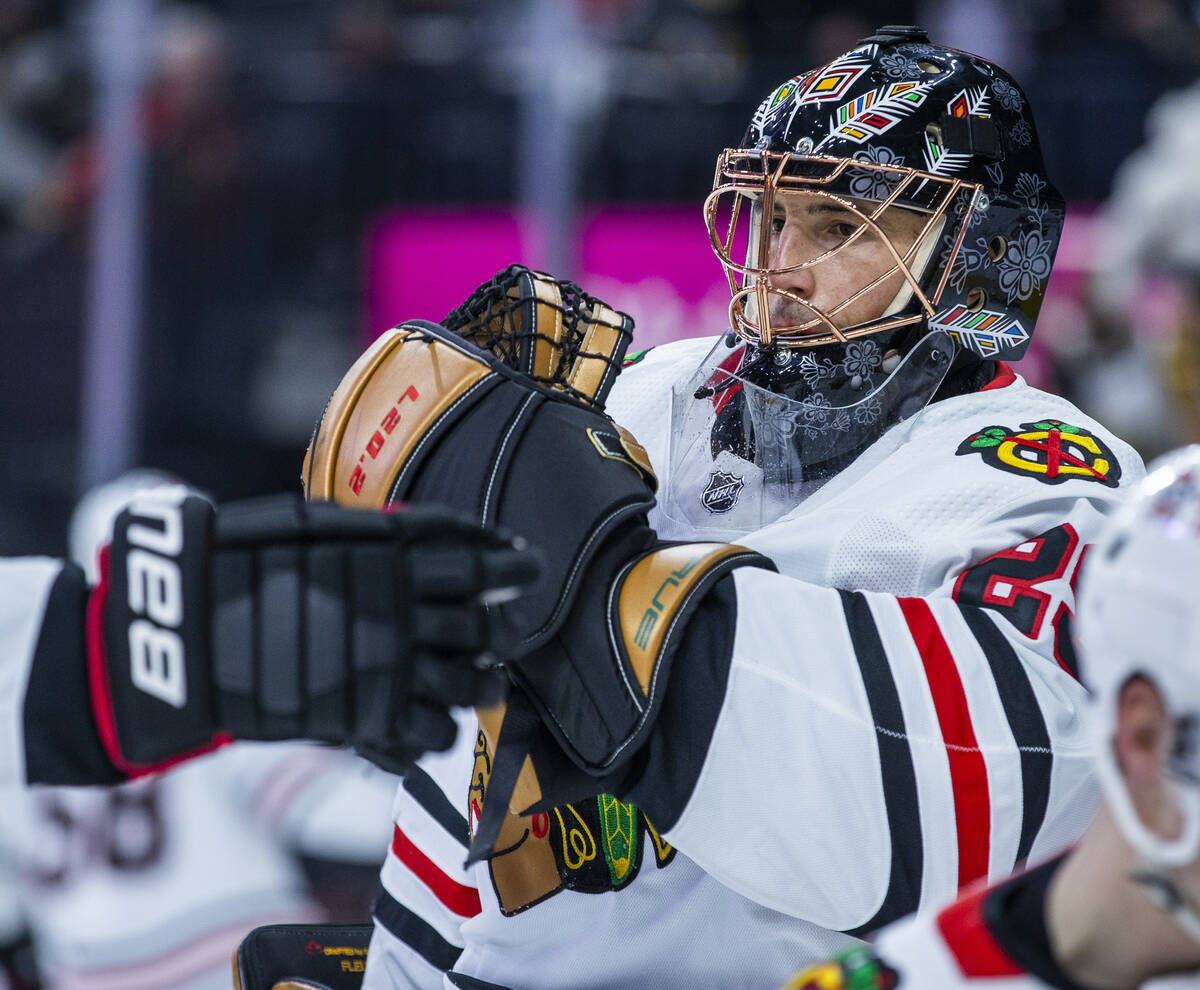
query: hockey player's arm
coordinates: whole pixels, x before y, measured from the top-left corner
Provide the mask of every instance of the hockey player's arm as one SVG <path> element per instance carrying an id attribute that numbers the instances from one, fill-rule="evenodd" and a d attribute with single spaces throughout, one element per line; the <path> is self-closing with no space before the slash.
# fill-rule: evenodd
<path id="1" fill-rule="evenodd" d="M 534 560 L 507 541 L 433 508 L 386 514 L 310 505 L 291 495 L 231 504 L 218 509 L 180 487 L 140 494 L 116 522 L 100 585 L 89 590 L 78 568 L 49 561 L 6 564 L 0 578 L 20 592 L 4 600 L 0 729 L 8 736 L 1 780 L 68 784 L 113 782 L 156 770 L 230 740 L 305 738 L 350 745 L 380 765 L 400 770 L 426 750 L 449 747 L 456 731 L 446 709 L 496 696 L 495 677 L 476 665 L 497 646 L 501 634 L 484 601 L 528 583 L 536 571 Z"/>
<path id="2" fill-rule="evenodd" d="M 486 525 L 500 525 L 542 551 L 544 578 L 506 611 L 523 634 L 504 659 L 516 687 L 508 708 L 483 722 L 495 759 L 469 862 L 492 851 L 509 810 L 520 813 L 531 801 L 554 805 L 610 790 L 645 742 L 661 706 L 670 663 L 692 613 L 716 582 L 735 568 L 773 566 L 763 555 L 728 543 L 666 544 L 647 523 L 656 483 L 648 458 L 638 442 L 603 413 L 603 402 L 628 341 L 629 321 L 571 285 L 517 269 L 484 286 L 442 325 L 414 319 L 382 335 L 349 370 L 327 406 L 305 459 L 306 492 L 311 499 L 382 508 L 396 501 L 451 506 Z M 543 768 L 543 787 L 525 767 Z"/>
<path id="3" fill-rule="evenodd" d="M 1005 876 L 1028 857 L 1072 840 L 1090 812 L 1087 747 L 1077 716 L 1085 692 L 1073 677 L 995 612 L 945 597 L 913 598 L 823 588 L 763 570 L 740 569 L 721 582 L 698 609 L 678 649 L 659 720 L 640 758 L 641 776 L 624 790 L 671 843 L 722 882 L 758 903 L 830 928 L 862 935 L 915 910 L 953 897 L 960 887 L 982 877 Z"/>

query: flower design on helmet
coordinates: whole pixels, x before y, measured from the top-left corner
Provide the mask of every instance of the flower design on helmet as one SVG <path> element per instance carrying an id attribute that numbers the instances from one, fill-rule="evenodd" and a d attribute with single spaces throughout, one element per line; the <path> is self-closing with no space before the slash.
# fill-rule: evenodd
<path id="1" fill-rule="evenodd" d="M 1028 299 L 1050 274 L 1052 246 L 1040 230 L 1029 230 L 1021 233 L 1015 241 L 1011 241 L 998 263 L 1000 288 L 1005 291 L 1010 304 Z"/>
<path id="2" fill-rule="evenodd" d="M 810 353 L 804 353 L 800 359 L 799 370 L 809 387 L 815 388 L 823 381 L 833 377 L 837 369 L 833 362 L 828 358 L 823 358 L 820 362 Z"/>
<path id="3" fill-rule="evenodd" d="M 1010 133 L 1012 139 L 1022 146 L 1028 146 L 1031 142 L 1033 138 L 1033 133 L 1031 128 L 1027 121 L 1021 119 L 1012 129 Z"/>
<path id="4" fill-rule="evenodd" d="M 872 397 L 860 403 L 853 407 L 853 418 L 855 423 L 861 426 L 870 425 L 878 421 L 882 413 L 882 404 L 878 398 Z"/>
<path id="5" fill-rule="evenodd" d="M 901 179 L 900 173 L 883 172 L 873 169 L 850 169 L 850 193 L 857 197 L 874 201 L 881 201 L 887 198 Z M 879 165 L 893 165 L 899 167 L 904 165 L 905 157 L 896 155 L 891 149 L 880 145 L 874 145 L 856 152 L 854 159 Z"/>
<path id="6" fill-rule="evenodd" d="M 877 63 L 891 79 L 910 79 L 920 71 L 916 63 L 910 58 L 898 52 L 894 52 L 883 55 Z"/>
<path id="7" fill-rule="evenodd" d="M 1023 102 L 1020 92 L 1004 79 L 996 79 L 993 83 L 993 91 L 999 103 L 1005 108 L 1012 111 L 1019 111 Z"/>
<path id="8" fill-rule="evenodd" d="M 986 245 L 982 238 L 977 240 L 979 251 L 963 245 L 953 262 L 948 279 L 950 285 L 960 293 L 964 291 L 966 279 L 969 274 L 981 267 L 986 256 Z M 943 253 L 942 264 L 946 265 L 951 248 L 947 248 Z"/>
<path id="9" fill-rule="evenodd" d="M 920 43 L 913 43 L 907 43 L 897 48 L 900 49 L 914 57 L 929 56 L 945 56 L 946 50 L 932 44 Z"/>
<path id="10" fill-rule="evenodd" d="M 1024 172 L 1019 175 L 1015 185 L 1015 195 L 1033 209 L 1039 205 L 1041 191 L 1046 185 L 1046 181 L 1035 174 L 1028 172 Z"/>
<path id="11" fill-rule="evenodd" d="M 842 367 L 846 375 L 851 376 L 857 375 L 868 379 L 875 369 L 879 368 L 882 363 L 882 355 L 876 342 L 868 338 L 854 341 L 847 345 Z"/>
<path id="12" fill-rule="evenodd" d="M 812 394 L 803 401 L 801 408 L 801 414 L 804 420 L 803 425 L 806 430 L 814 430 L 824 428 L 830 424 L 830 419 L 834 412 L 829 399 L 825 394 L 818 392 Z"/>

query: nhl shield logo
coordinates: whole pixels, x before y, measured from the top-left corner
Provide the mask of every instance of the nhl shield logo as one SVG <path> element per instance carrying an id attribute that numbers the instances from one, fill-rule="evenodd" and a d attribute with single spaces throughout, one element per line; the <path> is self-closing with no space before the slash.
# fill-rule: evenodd
<path id="1" fill-rule="evenodd" d="M 708 484 L 701 496 L 700 501 L 709 512 L 714 514 L 728 512 L 736 505 L 740 492 L 744 485 L 744 478 L 719 471 L 711 474 Z"/>

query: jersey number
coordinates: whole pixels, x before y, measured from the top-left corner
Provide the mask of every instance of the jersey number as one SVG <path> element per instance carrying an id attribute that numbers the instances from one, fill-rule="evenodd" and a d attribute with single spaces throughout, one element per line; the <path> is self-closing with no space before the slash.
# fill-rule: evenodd
<path id="1" fill-rule="evenodd" d="M 1032 640 L 1039 637 L 1053 599 L 1040 585 L 1062 578 L 1067 572 L 1079 543 L 1078 533 L 1070 524 L 1064 524 L 1009 549 L 998 552 L 962 572 L 955 583 L 952 597 L 961 603 L 981 606 L 1000 612 L 1014 627 Z M 1077 665 L 1071 641 L 1071 612 L 1065 601 L 1061 601 L 1050 620 L 1054 631 L 1054 652 L 1059 664 L 1073 676 L 1077 676 Z M 1083 559 L 1086 553 L 1086 547 L 1074 562 L 1069 586 L 1074 591 Z"/>

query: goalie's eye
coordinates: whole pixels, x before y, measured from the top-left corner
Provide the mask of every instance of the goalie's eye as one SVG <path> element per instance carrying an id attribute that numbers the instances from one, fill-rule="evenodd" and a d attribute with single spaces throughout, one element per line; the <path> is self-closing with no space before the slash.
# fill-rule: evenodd
<path id="1" fill-rule="evenodd" d="M 860 229 L 861 225 L 847 221 L 837 221 L 828 225 L 825 235 L 827 239 L 836 243 L 843 243 L 856 233 Z"/>

